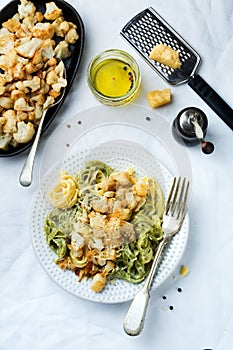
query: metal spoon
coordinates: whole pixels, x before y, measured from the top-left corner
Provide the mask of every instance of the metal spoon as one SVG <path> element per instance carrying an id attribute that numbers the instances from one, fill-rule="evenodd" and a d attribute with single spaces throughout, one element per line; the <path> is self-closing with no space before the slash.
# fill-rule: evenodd
<path id="1" fill-rule="evenodd" d="M 64 96 L 66 89 L 67 88 L 63 88 L 61 94 L 54 103 L 46 108 L 43 112 L 37 131 L 34 141 L 28 156 L 26 160 L 20 175 L 19 180 L 20 184 L 25 187 L 30 186 L 32 182 L 33 169 L 35 157 L 36 152 L 40 137 L 44 120 L 45 120 L 46 114 L 50 107 L 54 107 L 56 105 L 60 103 Z M 64 77 L 66 80 L 66 70 L 64 65 Z"/>

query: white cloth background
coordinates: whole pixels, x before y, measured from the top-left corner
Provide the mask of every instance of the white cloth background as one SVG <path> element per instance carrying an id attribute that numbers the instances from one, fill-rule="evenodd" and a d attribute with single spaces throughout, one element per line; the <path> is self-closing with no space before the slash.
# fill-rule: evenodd
<path id="1" fill-rule="evenodd" d="M 33 252 L 30 239 L 29 220 L 32 196 L 38 187 L 39 180 L 37 175 L 44 146 L 55 128 L 63 121 L 77 112 L 99 104 L 88 89 L 86 78 L 86 71 L 89 61 L 101 51 L 110 48 L 119 48 L 129 52 L 137 59 L 142 75 L 142 91 L 136 103 L 147 107 L 146 94 L 150 90 L 168 87 L 119 35 L 120 30 L 129 19 L 146 7 L 152 6 L 197 50 L 202 59 L 200 74 L 233 107 L 232 83 L 233 79 L 232 57 L 233 51 L 233 2 L 228 0 L 150 0 L 127 0 L 109 1 L 73 0 L 72 4 L 83 18 L 86 34 L 85 47 L 80 68 L 70 93 L 59 114 L 41 140 L 36 159 L 34 179 L 32 186 L 28 188 L 20 187 L 18 180 L 27 152 L 11 158 L 0 159 L 0 349 L 68 350 L 73 349 L 117 350 L 123 348 L 128 350 L 157 349 L 201 350 L 205 349 L 224 350 L 233 348 L 233 283 L 232 272 L 233 264 L 232 197 L 233 191 L 232 132 L 198 96 L 186 85 L 172 87 L 173 99 L 172 104 L 160 108 L 159 112 L 170 124 L 178 111 L 187 106 L 196 106 L 204 110 L 208 116 L 209 122 L 207 137 L 214 142 L 216 149 L 211 156 L 203 156 L 198 146 L 188 149 L 193 171 L 193 181 L 192 198 L 190 205 L 190 236 L 187 248 L 181 262 L 189 267 L 190 273 L 184 278 L 180 277 L 178 269 L 167 282 L 152 294 L 144 331 L 139 337 L 131 338 L 123 333 L 122 324 L 130 303 L 115 305 L 99 304 L 80 299 L 66 292 L 54 283 L 43 270 Z M 1 0 L 1 7 L 7 4 L 7 0 Z M 182 293 L 177 292 L 178 287 L 182 287 Z M 174 306 L 173 311 L 169 310 L 170 305 Z M 167 300 L 161 299 L 164 294 Z"/>

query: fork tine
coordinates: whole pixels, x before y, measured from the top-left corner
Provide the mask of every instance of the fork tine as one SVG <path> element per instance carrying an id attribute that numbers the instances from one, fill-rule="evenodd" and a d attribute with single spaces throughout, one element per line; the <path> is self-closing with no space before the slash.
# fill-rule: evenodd
<path id="1" fill-rule="evenodd" d="M 173 181 L 169 195 L 168 199 L 166 203 L 165 212 L 166 215 L 170 215 L 175 217 L 179 219 L 183 218 L 186 208 L 189 186 L 190 185 L 189 180 L 188 182 L 186 178 L 181 179 L 181 177 L 179 177 L 177 182 L 177 178 L 174 178 Z"/>
<path id="2" fill-rule="evenodd" d="M 179 215 L 181 211 L 183 202 L 182 203 L 183 197 L 183 196 L 185 185 L 186 178 L 183 178 L 181 189 L 179 195 L 179 197 L 177 201 L 176 209 L 176 213 L 177 214 L 176 216 L 178 220 L 179 216 Z M 174 216 L 175 212 L 175 210 L 173 214 Z"/>
<path id="3" fill-rule="evenodd" d="M 179 217 L 183 218 L 184 217 L 187 206 L 188 193 L 190 184 L 190 183 L 188 180 L 186 187 L 185 193 L 184 196 L 183 207 L 181 211 L 181 216 Z"/>
<path id="4" fill-rule="evenodd" d="M 165 209 L 165 213 L 168 214 L 169 208 L 170 210 L 171 200 L 175 186 L 176 182 L 176 178 L 174 178 L 173 181 L 169 194 L 169 196 L 167 200 Z"/>
<path id="5" fill-rule="evenodd" d="M 171 215 L 173 216 L 175 212 L 177 205 L 176 199 L 179 191 L 180 185 L 181 177 L 179 177 L 178 180 L 175 191 L 174 196 L 172 200 L 171 211 Z"/>
<path id="6" fill-rule="evenodd" d="M 177 208 L 177 219 L 182 219 L 185 213 L 186 209 L 187 200 L 188 196 L 189 184 L 190 184 L 188 180 L 187 184 L 185 183 L 187 179 L 185 178 L 184 177 L 182 187 L 181 189 L 180 196 Z"/>

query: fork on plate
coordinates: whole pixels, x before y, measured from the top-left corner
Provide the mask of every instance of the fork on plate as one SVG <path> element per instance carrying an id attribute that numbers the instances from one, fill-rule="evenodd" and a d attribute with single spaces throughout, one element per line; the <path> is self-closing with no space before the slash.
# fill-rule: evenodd
<path id="1" fill-rule="evenodd" d="M 163 231 L 163 238 L 158 245 L 151 268 L 143 287 L 135 296 L 127 313 L 123 326 L 124 330 L 127 334 L 132 336 L 139 335 L 143 328 L 150 295 L 150 291 L 153 281 L 155 273 L 157 269 L 162 252 L 169 241 L 177 232 L 179 232 L 182 225 L 187 207 L 188 192 L 190 183 L 186 178 L 174 178 L 172 186 L 167 200 L 163 217 L 162 229 Z"/>

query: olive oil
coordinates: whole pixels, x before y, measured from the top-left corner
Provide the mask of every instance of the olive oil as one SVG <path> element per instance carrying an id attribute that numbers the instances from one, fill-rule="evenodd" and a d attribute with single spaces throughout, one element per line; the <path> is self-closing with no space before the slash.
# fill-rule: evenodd
<path id="1" fill-rule="evenodd" d="M 112 106 L 120 106 L 129 103 L 135 99 L 139 93 L 141 81 L 141 75 L 139 67 L 134 58 L 124 51 L 116 49 L 110 49 L 102 52 L 93 58 L 88 67 L 87 72 L 87 78 L 88 86 L 98 101 L 104 104 Z"/>
<path id="2" fill-rule="evenodd" d="M 118 59 L 106 59 L 96 66 L 95 70 L 92 72 L 93 76 L 92 78 L 95 89 L 101 94 L 108 97 L 120 97 L 125 95 L 133 88 L 135 79 L 134 72 L 129 65 L 129 64 L 122 61 Z"/>

